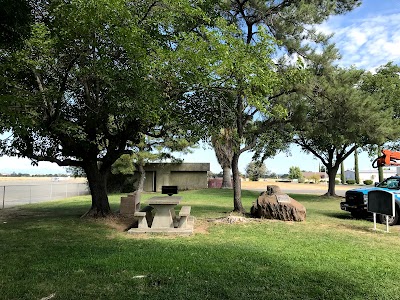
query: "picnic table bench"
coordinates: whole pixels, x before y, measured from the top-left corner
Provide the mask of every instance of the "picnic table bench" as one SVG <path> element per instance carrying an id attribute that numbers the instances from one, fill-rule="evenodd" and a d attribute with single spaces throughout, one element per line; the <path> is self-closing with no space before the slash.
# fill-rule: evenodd
<path id="1" fill-rule="evenodd" d="M 178 228 L 186 228 L 188 224 L 188 219 L 190 215 L 191 207 L 192 206 L 182 206 L 182 207 L 179 213 L 179 218 L 180 216 Z"/>

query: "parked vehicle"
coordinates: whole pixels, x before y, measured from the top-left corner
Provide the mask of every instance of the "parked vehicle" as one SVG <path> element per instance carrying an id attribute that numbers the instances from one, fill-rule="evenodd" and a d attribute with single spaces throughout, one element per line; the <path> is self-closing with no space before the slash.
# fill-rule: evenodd
<path id="1" fill-rule="evenodd" d="M 394 176 L 388 178 L 374 187 L 353 189 L 346 192 L 345 197 L 345 201 L 340 203 L 340 207 L 342 210 L 350 212 L 354 218 L 367 218 L 370 214 L 367 210 L 368 196 L 368 192 L 374 190 L 383 190 L 395 194 L 396 212 L 395 216 L 389 216 L 389 225 L 391 226 L 397 224 L 399 220 L 400 210 L 400 176 Z M 380 214 L 378 218 L 382 223 L 386 223 L 386 216 Z"/>
<path id="2" fill-rule="evenodd" d="M 368 196 L 368 192 L 374 190 L 381 190 L 392 193 L 395 197 L 395 202 L 396 206 L 395 211 L 395 216 L 391 216 L 379 215 L 379 218 L 382 223 L 386 223 L 386 218 L 388 218 L 388 222 L 390 226 L 397 224 L 399 220 L 400 210 L 400 176 L 392 176 L 371 188 L 360 188 L 347 191 L 345 197 L 345 201 L 340 203 L 341 210 L 349 211 L 354 218 L 364 218 L 371 214 L 367 210 Z M 400 151 L 382 150 L 383 155 L 374 160 L 372 166 L 375 168 L 386 166 L 400 166 Z"/>

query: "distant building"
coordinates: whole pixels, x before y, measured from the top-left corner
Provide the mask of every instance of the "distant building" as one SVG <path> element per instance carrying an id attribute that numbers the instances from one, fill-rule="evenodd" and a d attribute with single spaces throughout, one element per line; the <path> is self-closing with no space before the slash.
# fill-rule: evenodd
<path id="1" fill-rule="evenodd" d="M 360 170 L 359 173 L 360 183 L 361 183 L 366 180 L 371 180 L 375 182 L 379 182 L 379 178 L 378 169 L 373 169 L 371 170 Z M 386 178 L 399 174 L 399 168 L 393 169 L 388 168 L 384 168 L 383 171 L 383 177 Z M 349 170 L 345 171 L 345 179 L 355 180 L 355 171 L 353 170 Z"/>
<path id="2" fill-rule="evenodd" d="M 210 170 L 210 163 L 150 163 L 145 165 L 146 177 L 143 190 L 151 192 L 160 192 L 162 186 L 178 186 L 178 190 L 185 190 L 202 189 L 207 188 L 208 184 L 207 175 Z M 135 175 L 138 179 L 138 174 L 136 171 Z"/>

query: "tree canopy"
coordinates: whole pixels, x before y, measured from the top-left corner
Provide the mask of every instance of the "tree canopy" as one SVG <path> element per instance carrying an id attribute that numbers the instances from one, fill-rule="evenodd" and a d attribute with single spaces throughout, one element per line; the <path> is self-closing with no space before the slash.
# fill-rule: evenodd
<path id="1" fill-rule="evenodd" d="M 313 76 L 303 96 L 298 95 L 306 107 L 304 111 L 304 120 L 299 126 L 294 142 L 299 145 L 305 150 L 310 152 L 319 159 L 326 168 L 329 178 L 329 186 L 327 195 L 335 195 L 335 177 L 341 163 L 357 148 L 372 144 L 380 144 L 389 139 L 393 136 L 396 125 L 392 118 L 392 109 L 360 89 L 360 85 L 365 75 L 365 71 L 354 69 L 343 69 L 336 67 Z"/>
<path id="2" fill-rule="evenodd" d="M 289 176 L 287 176 L 291 179 L 299 179 L 303 177 L 302 173 L 299 167 L 297 166 L 291 166 L 289 169 Z"/>
<path id="3" fill-rule="evenodd" d="M 193 18 L 202 18 L 197 9 L 192 7 L 187 1 L 165 1 L 161 2 L 141 1 L 133 6 L 131 1 L 121 0 L 103 0 L 97 1 L 76 0 L 72 1 L 36 1 L 32 7 L 34 18 L 31 36 L 18 51 L 1 51 L 0 94 L 1 113 L 5 120 L 4 130 L 11 129 L 13 134 L 2 144 L 1 153 L 31 158 L 35 162 L 44 160 L 54 162 L 61 166 L 75 166 L 83 168 L 87 176 L 92 196 L 91 215 L 107 215 L 110 211 L 105 183 L 112 165 L 122 154 L 130 152 L 129 145 L 139 143 L 142 134 L 161 136 L 166 133 L 166 126 L 171 133 L 177 126 L 184 127 L 183 119 L 180 115 L 181 107 L 177 101 L 180 95 L 173 94 L 168 82 L 156 77 L 163 64 L 157 55 L 160 51 L 171 51 L 175 46 L 170 44 L 175 41 L 171 28 L 183 30 Z"/>
<path id="4" fill-rule="evenodd" d="M 92 195 L 92 206 L 90 212 L 96 215 L 107 215 L 110 211 L 105 184 L 112 165 L 123 154 L 132 151 L 130 146 L 139 144 L 143 135 L 161 137 L 182 130 L 185 135 L 196 137 L 213 134 L 223 128 L 230 128 L 232 135 L 232 164 L 234 188 L 234 210 L 244 212 L 241 200 L 240 181 L 238 165 L 241 153 L 252 150 L 262 160 L 285 148 L 291 137 L 291 128 L 287 123 L 298 115 L 293 109 L 299 107 L 281 96 L 298 91 L 298 82 L 305 82 L 304 61 L 322 59 L 316 48 L 321 45 L 328 49 L 328 37 L 318 33 L 312 26 L 326 20 L 330 15 L 343 13 L 355 7 L 359 2 L 355 0 L 283 0 L 277 1 L 239 0 L 225 1 L 211 0 L 196 2 L 184 0 L 137 1 L 119 0 L 83 0 L 61 1 L 30 1 L 33 19 L 31 35 L 16 52 L 3 48 L 0 53 L 0 113 L 2 117 L 2 130 L 12 130 L 12 135 L 1 146 L 1 154 L 29 157 L 35 162 L 43 160 L 51 161 L 63 166 L 77 166 L 83 168 L 87 176 Z M 295 60 L 298 54 L 304 59 Z"/>
<path id="5" fill-rule="evenodd" d="M 0 48 L 13 49 L 18 48 L 22 46 L 24 40 L 29 37 L 31 30 L 31 24 L 33 21 L 33 16 L 31 11 L 31 7 L 28 0 L 0 0 Z"/>
<path id="6" fill-rule="evenodd" d="M 271 1 L 256 1 L 235 0 L 231 1 L 222 1 L 218 7 L 219 14 L 228 24 L 218 23 L 217 37 L 212 39 L 206 33 L 207 39 L 211 45 L 218 45 L 216 58 L 214 62 L 210 83 L 204 90 L 208 93 L 193 93 L 201 100 L 208 99 L 220 111 L 214 111 L 214 120 L 216 116 L 222 124 L 212 128 L 233 128 L 233 149 L 232 166 L 234 190 L 234 211 L 243 212 L 238 164 L 240 156 L 244 152 L 254 150 L 258 158 L 265 159 L 288 145 L 291 136 L 289 126 L 285 126 L 296 114 L 288 104 L 281 101 L 281 96 L 296 91 L 298 83 L 304 81 L 305 74 L 301 60 L 296 61 L 296 56 L 300 55 L 305 60 L 313 60 L 321 57 L 312 45 L 327 45 L 329 37 L 317 32 L 313 26 L 326 20 L 330 15 L 345 13 L 358 5 L 358 1 L 351 0 L 331 1 L 299 1 L 293 0 Z M 290 62 L 294 59 L 295 63 Z"/>
<path id="7" fill-rule="evenodd" d="M 260 163 L 255 161 L 251 161 L 246 167 L 246 176 L 252 181 L 257 181 L 262 178 L 264 177 L 265 178 L 268 172 L 266 167 L 264 163 Z"/>

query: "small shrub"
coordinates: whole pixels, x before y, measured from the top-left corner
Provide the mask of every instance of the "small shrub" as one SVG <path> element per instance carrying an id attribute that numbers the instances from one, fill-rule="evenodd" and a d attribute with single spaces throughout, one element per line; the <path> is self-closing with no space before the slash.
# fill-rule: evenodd
<path id="1" fill-rule="evenodd" d="M 365 180 L 362 182 L 366 185 L 372 185 L 373 183 L 373 181 L 371 180 Z"/>
<path id="2" fill-rule="evenodd" d="M 304 183 L 305 182 L 305 178 L 304 177 L 300 177 L 299 179 L 298 177 L 298 183 Z"/>
<path id="3" fill-rule="evenodd" d="M 307 178 L 310 182 L 311 184 L 311 182 L 314 183 L 318 183 L 321 179 L 319 174 L 315 174 L 311 175 L 311 176 Z"/>
<path id="4" fill-rule="evenodd" d="M 352 179 L 348 179 L 347 181 L 346 179 L 346 183 L 352 185 L 356 183 L 356 181 Z"/>
<path id="5" fill-rule="evenodd" d="M 340 180 L 336 179 L 335 180 L 335 185 L 336 185 L 340 184 Z M 329 186 L 329 180 L 325 182 L 328 184 Z"/>

